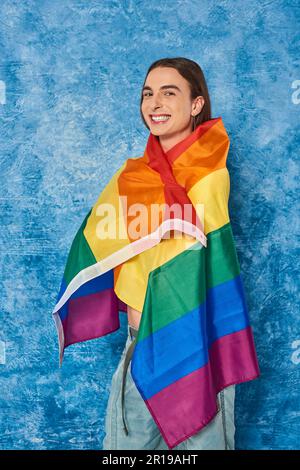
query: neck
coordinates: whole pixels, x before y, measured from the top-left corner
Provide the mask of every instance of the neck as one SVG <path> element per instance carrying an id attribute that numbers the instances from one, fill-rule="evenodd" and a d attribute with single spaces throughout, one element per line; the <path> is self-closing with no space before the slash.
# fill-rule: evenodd
<path id="1" fill-rule="evenodd" d="M 172 148 L 178 143 L 180 142 L 192 133 L 192 129 L 191 125 L 187 125 L 189 126 L 178 132 L 173 133 L 159 136 L 159 141 L 162 148 L 164 152 L 167 152 Z"/>

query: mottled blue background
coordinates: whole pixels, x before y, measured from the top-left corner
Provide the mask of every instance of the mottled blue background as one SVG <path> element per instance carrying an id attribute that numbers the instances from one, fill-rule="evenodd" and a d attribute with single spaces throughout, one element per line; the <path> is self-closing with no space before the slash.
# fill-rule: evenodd
<path id="1" fill-rule="evenodd" d="M 300 85 L 299 50 L 299 1 L 287 1 L 179 1 L 151 2 L 143 0 L 105 1 L 1 1 L 0 36 L 0 143 L 1 267 L 0 398 L 1 414 L 0 447 L 4 449 L 101 449 L 104 435 L 104 420 L 112 375 L 117 366 L 126 337 L 126 316 L 121 314 L 122 329 L 106 337 L 70 346 L 66 351 L 62 370 L 58 365 L 58 342 L 52 314 L 71 242 L 85 215 L 113 174 L 127 158 L 142 155 L 148 134 L 139 115 L 139 97 L 146 70 L 153 61 L 163 57 L 185 56 L 198 62 L 205 72 L 212 101 L 213 118 L 221 115 L 231 140 L 228 165 L 231 176 L 230 214 L 242 271 L 261 372 L 261 378 L 236 386 L 236 449 L 299 449 L 300 434 L 299 389 L 300 351 L 298 275 L 299 253 L 299 138 Z"/>

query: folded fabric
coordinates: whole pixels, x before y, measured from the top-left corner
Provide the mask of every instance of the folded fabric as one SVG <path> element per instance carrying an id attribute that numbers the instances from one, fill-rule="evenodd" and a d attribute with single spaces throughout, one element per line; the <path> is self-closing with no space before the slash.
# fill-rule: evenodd
<path id="1" fill-rule="evenodd" d="M 142 315 L 131 365 L 132 377 L 167 445 L 171 449 L 206 426 L 218 412 L 217 395 L 225 387 L 257 378 L 260 373 L 233 234 L 228 211 L 230 180 L 226 164 L 230 142 L 221 117 L 201 123 L 192 133 L 165 153 L 158 138 L 150 132 L 143 156 L 127 159 L 115 173 L 83 221 L 72 243 L 53 315 L 58 329 L 61 366 L 66 346 L 106 335 L 120 328 L 119 312 L 126 312 L 127 304 L 141 311 Z"/>

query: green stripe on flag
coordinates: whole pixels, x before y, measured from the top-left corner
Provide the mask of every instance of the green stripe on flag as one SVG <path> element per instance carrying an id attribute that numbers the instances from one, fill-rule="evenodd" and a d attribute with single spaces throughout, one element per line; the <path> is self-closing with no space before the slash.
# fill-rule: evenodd
<path id="1" fill-rule="evenodd" d="M 207 290 L 236 277 L 241 272 L 236 252 L 231 225 L 230 222 L 218 229 L 207 234 L 207 248 L 203 247 L 198 250 L 186 250 L 149 273 L 146 295 L 139 330 L 139 341 L 144 338 L 202 304 L 205 300 Z"/>
<path id="2" fill-rule="evenodd" d="M 66 281 L 67 286 L 75 276 L 82 270 L 96 263 L 97 261 L 85 237 L 83 232 L 85 228 L 88 219 L 93 208 L 91 208 L 81 225 L 74 239 L 70 249 L 64 273 L 65 283 Z"/>

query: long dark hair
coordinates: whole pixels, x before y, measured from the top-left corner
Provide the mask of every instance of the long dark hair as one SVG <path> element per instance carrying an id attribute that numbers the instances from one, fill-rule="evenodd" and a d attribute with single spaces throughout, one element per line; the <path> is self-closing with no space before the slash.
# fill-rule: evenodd
<path id="1" fill-rule="evenodd" d="M 190 99 L 192 100 L 199 96 L 203 96 L 205 103 L 200 113 L 195 117 L 194 126 L 196 128 L 200 124 L 211 119 L 211 104 L 207 84 L 202 69 L 195 61 L 182 57 L 176 57 L 174 58 L 164 58 L 156 61 L 151 64 L 147 72 L 142 88 L 140 103 L 140 113 L 145 126 L 150 130 L 143 116 L 141 108 L 143 99 L 143 89 L 148 75 L 150 71 L 158 67 L 170 67 L 175 69 L 188 81 L 190 89 Z"/>

